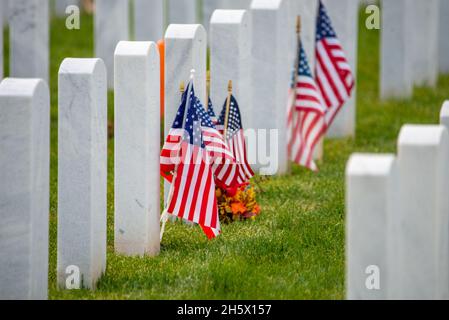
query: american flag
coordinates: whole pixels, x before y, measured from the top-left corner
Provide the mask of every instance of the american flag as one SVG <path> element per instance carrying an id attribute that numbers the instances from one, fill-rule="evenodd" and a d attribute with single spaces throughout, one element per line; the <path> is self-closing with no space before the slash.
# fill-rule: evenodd
<path id="1" fill-rule="evenodd" d="M 161 170 L 173 169 L 170 171 L 172 183 L 168 199 L 166 213 L 200 225 L 209 239 L 217 236 L 220 232 L 220 227 L 215 190 L 215 185 L 211 163 L 207 152 L 198 108 L 199 100 L 194 94 L 193 83 L 191 83 L 185 92 L 175 120 L 161 154 Z M 169 157 L 171 157 L 170 164 L 166 163 Z"/>
<path id="2" fill-rule="evenodd" d="M 216 128 L 210 115 L 210 109 L 206 112 L 199 99 L 195 97 L 193 87 L 190 94 L 194 97 L 189 100 L 196 107 L 201 125 L 204 143 L 209 155 L 209 159 L 215 171 L 219 163 L 223 167 L 227 165 L 235 165 L 235 158 L 224 140 L 220 131 Z M 160 163 L 160 168 L 161 174 L 168 182 L 172 183 L 173 172 L 180 161 L 180 153 L 181 143 L 184 131 L 182 127 L 187 101 L 187 90 L 182 95 L 181 103 L 174 122 L 167 137 L 161 152 Z M 234 186 L 236 182 L 232 180 L 222 180 L 217 178 L 216 182 L 222 186 L 227 187 Z M 189 90 L 190 84 L 187 89 Z"/>
<path id="3" fill-rule="evenodd" d="M 216 127 L 210 115 L 210 105 L 207 112 L 202 105 L 198 98 L 195 102 L 197 108 L 203 134 L 204 141 L 213 169 L 216 185 L 217 185 L 223 188 L 229 188 L 236 187 L 242 184 L 237 175 L 221 175 L 221 172 L 229 170 L 231 172 L 236 169 L 236 160 L 234 155 L 223 138 L 222 134 Z"/>
<path id="4" fill-rule="evenodd" d="M 325 117 L 326 111 L 324 103 L 320 93 L 311 74 L 306 55 L 301 45 L 299 45 L 298 62 L 298 70 L 295 71 L 293 84 L 290 93 L 290 108 L 288 114 L 288 147 L 290 159 L 296 163 L 315 171 L 317 170 L 316 164 L 313 160 L 314 151 L 317 144 L 325 133 L 326 129 Z"/>
<path id="5" fill-rule="evenodd" d="M 349 97 L 354 86 L 354 79 L 349 65 L 346 59 L 345 54 L 334 30 L 332 27 L 330 19 L 324 6 L 320 0 L 317 20 L 316 41 L 316 70 L 315 75 L 317 84 L 324 101 L 327 107 L 326 122 L 329 128 L 340 109 Z"/>
<path id="6" fill-rule="evenodd" d="M 227 180 L 236 179 L 238 184 L 242 184 L 247 182 L 255 175 L 248 162 L 247 158 L 245 138 L 238 104 L 234 96 L 230 95 L 230 101 L 226 137 L 224 137 L 229 147 L 235 158 L 237 164 L 234 166 L 220 166 L 217 170 L 217 176 L 218 178 Z M 227 101 L 226 101 L 218 121 L 218 128 L 224 131 L 225 121 L 227 105 Z"/>

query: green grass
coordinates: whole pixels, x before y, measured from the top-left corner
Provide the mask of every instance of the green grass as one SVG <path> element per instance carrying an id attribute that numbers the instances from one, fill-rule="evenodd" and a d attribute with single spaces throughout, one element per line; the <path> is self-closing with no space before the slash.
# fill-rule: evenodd
<path id="1" fill-rule="evenodd" d="M 449 95 L 449 76 L 441 77 L 437 89 L 416 88 L 413 100 L 380 102 L 378 98 L 378 48 L 379 32 L 360 28 L 359 53 L 356 138 L 325 140 L 324 160 L 320 165 L 321 172 L 314 174 L 295 166 L 291 175 L 282 177 L 275 177 L 263 182 L 264 193 L 259 194 L 258 199 L 263 209 L 262 214 L 255 222 L 244 222 L 223 226 L 223 234 L 217 240 L 207 241 L 198 227 L 189 227 L 182 224 L 168 224 L 159 257 L 131 258 L 116 255 L 113 250 L 113 141 L 109 141 L 108 206 L 108 262 L 106 272 L 98 284 L 97 290 L 61 291 L 56 290 L 57 161 L 57 73 L 59 65 L 64 57 L 90 57 L 93 53 L 93 29 L 91 16 L 82 16 L 80 32 L 66 30 L 62 19 L 51 21 L 51 104 L 52 108 L 51 147 L 50 250 L 49 293 L 51 299 L 339 299 L 345 298 L 344 279 L 344 172 L 346 161 L 352 152 L 395 152 L 398 133 L 403 123 L 437 123 L 440 106 Z M 109 97 L 110 120 L 112 120 L 112 93 Z M 6 64 L 8 53 L 6 47 L 5 54 Z"/>

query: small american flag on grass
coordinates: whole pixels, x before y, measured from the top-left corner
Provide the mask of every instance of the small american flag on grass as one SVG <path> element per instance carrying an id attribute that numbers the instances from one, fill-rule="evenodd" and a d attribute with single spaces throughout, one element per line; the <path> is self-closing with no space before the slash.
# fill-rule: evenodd
<path id="1" fill-rule="evenodd" d="M 161 153 L 161 174 L 172 182 L 167 204 L 166 213 L 200 225 L 209 239 L 216 237 L 220 234 L 220 227 L 215 189 L 215 183 L 209 153 L 206 147 L 200 115 L 203 111 L 203 107 L 194 93 L 193 82 L 191 82 L 184 94 L 173 125 L 170 131 Z"/>
<path id="2" fill-rule="evenodd" d="M 298 57 L 298 70 L 295 71 L 294 79 L 290 93 L 290 97 L 288 117 L 288 149 L 291 160 L 300 165 L 316 171 L 317 167 L 313 160 L 313 156 L 316 145 L 324 135 L 326 130 L 325 113 L 325 107 L 320 93 L 311 74 L 307 59 L 305 52 L 300 43 Z"/>
<path id="3" fill-rule="evenodd" d="M 222 132 L 226 131 L 226 136 L 224 138 L 229 148 L 235 157 L 236 165 L 234 166 L 220 167 L 217 171 L 220 178 L 228 180 L 233 179 L 237 179 L 237 184 L 243 184 L 249 181 L 254 175 L 254 173 L 247 159 L 247 154 L 244 133 L 239 107 L 237 101 L 233 95 L 230 95 L 229 110 L 227 127 L 225 131 L 225 128 L 227 101 L 225 103 L 218 121 L 218 127 Z"/>
<path id="4" fill-rule="evenodd" d="M 316 39 L 316 68 L 315 75 L 317 84 L 326 106 L 327 106 L 326 119 L 327 126 L 330 127 L 338 112 L 350 96 L 354 85 L 354 78 L 342 47 L 333 28 L 325 7 L 320 0 L 317 20 Z"/>
<path id="5" fill-rule="evenodd" d="M 223 137 L 221 132 L 217 128 L 215 124 L 218 124 L 218 119 L 214 124 L 211 116 L 211 104 L 206 112 L 203 107 L 200 101 L 196 99 L 196 105 L 202 129 L 204 142 L 209 155 L 215 180 L 216 185 L 223 188 L 231 188 L 236 187 L 242 184 L 242 182 L 238 180 L 237 176 L 228 176 L 220 174 L 223 171 L 232 171 L 236 166 L 236 159 L 232 151 L 228 146 Z"/>

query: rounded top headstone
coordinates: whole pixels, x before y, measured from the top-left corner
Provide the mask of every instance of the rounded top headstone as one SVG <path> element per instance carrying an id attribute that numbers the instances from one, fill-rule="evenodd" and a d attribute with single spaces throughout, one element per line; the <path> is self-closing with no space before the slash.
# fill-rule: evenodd
<path id="1" fill-rule="evenodd" d="M 92 74 L 98 71 L 106 73 L 106 68 L 104 63 L 102 59 L 98 58 L 65 58 L 61 64 L 59 70 L 59 74 L 64 74 L 68 73 L 73 74 Z"/>
<path id="2" fill-rule="evenodd" d="M 212 24 L 240 24 L 247 20 L 247 10 L 230 10 L 218 9 L 213 12 L 210 22 Z"/>
<path id="3" fill-rule="evenodd" d="M 0 96 L 11 96 L 32 97 L 41 92 L 47 92 L 48 95 L 49 89 L 47 83 L 43 79 L 35 78 L 6 78 L 0 82 Z"/>
<path id="4" fill-rule="evenodd" d="M 167 29 L 165 35 L 165 39 L 193 39 L 199 37 L 206 37 L 206 31 L 204 27 L 200 24 L 170 24 Z"/>
<path id="5" fill-rule="evenodd" d="M 251 3 L 250 8 L 253 9 L 263 9 L 276 10 L 280 8 L 284 0 L 253 0 Z"/>
<path id="6" fill-rule="evenodd" d="M 150 53 L 158 51 L 157 43 L 150 41 L 121 41 L 117 44 L 114 55 L 119 56 L 146 56 L 150 55 Z"/>
<path id="7" fill-rule="evenodd" d="M 447 138 L 448 134 L 447 130 L 444 126 L 438 125 L 404 125 L 401 129 L 399 136 L 398 143 L 399 146 L 412 146 L 425 145 L 429 146 L 442 144 L 440 143 L 445 137 Z"/>
<path id="8" fill-rule="evenodd" d="M 395 161 L 395 156 L 391 154 L 364 154 L 354 153 L 350 158 L 347 164 L 346 171 L 346 175 L 354 176 L 355 175 L 371 176 L 388 175 L 391 171 L 394 165 Z"/>

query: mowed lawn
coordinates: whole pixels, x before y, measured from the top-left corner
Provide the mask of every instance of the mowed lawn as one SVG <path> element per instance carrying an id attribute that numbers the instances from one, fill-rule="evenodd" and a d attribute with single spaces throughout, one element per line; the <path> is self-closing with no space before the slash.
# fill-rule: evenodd
<path id="1" fill-rule="evenodd" d="M 51 299 L 343 299 L 345 295 L 345 240 L 344 177 L 345 165 L 351 152 L 395 152 L 398 132 L 404 123 L 437 123 L 440 108 L 445 98 L 449 98 L 449 77 L 441 77 L 437 89 L 417 88 L 412 100 L 380 102 L 378 98 L 379 43 L 379 32 L 366 30 L 362 21 L 360 30 L 359 51 L 357 109 L 357 130 L 355 138 L 326 140 L 323 162 L 319 164 L 320 172 L 315 174 L 295 166 L 291 175 L 271 178 L 261 183 L 264 192 L 259 194 L 258 199 L 262 207 L 262 214 L 256 221 L 223 225 L 223 233 L 218 239 L 208 242 L 199 227 L 189 227 L 179 223 L 168 223 L 159 257 L 132 258 L 115 255 L 113 247 L 113 140 L 109 140 L 108 208 L 108 244 L 107 269 L 96 290 L 58 291 L 56 285 L 57 191 L 57 74 L 60 63 L 66 57 L 91 57 L 93 53 L 93 17 L 82 16 L 80 31 L 70 31 L 65 28 L 63 19 L 52 20 L 51 29 L 51 102 L 52 106 L 51 151 L 50 248 L 49 295 Z M 113 95 L 109 94 L 109 119 L 113 118 Z M 5 56 L 7 64 L 8 49 L 6 45 Z"/>

